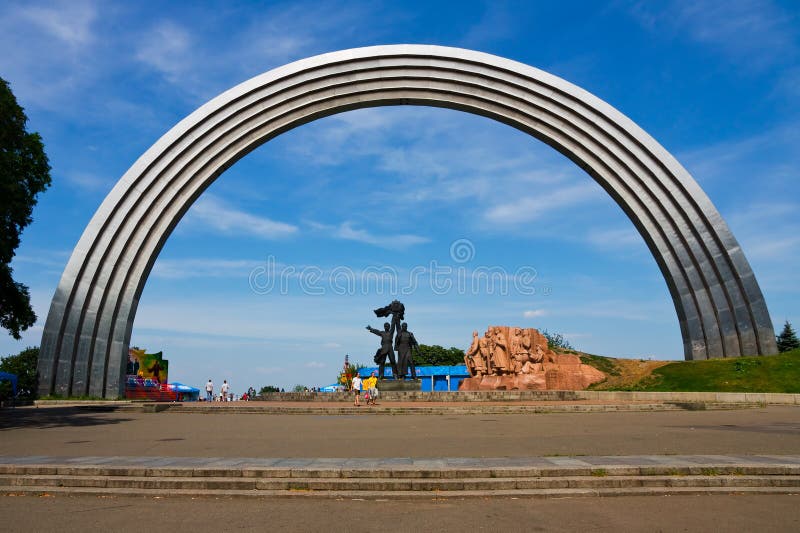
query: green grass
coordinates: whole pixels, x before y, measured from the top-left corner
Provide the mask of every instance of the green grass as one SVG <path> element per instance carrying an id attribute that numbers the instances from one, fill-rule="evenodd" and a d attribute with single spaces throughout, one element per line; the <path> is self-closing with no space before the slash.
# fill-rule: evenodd
<path id="1" fill-rule="evenodd" d="M 638 382 L 617 390 L 656 391 L 687 391 L 800 393 L 800 348 L 782 354 L 760 357 L 745 357 L 696 361 L 686 361 L 671 363 L 653 371 L 652 375 Z"/>
<path id="2" fill-rule="evenodd" d="M 580 353 L 581 363 L 589 365 L 611 376 L 618 376 L 620 373 L 615 362 L 615 358 L 606 357 L 583 353 Z"/>

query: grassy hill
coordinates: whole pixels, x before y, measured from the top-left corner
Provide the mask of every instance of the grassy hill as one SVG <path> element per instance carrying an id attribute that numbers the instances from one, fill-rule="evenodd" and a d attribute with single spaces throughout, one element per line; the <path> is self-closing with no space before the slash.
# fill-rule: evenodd
<path id="1" fill-rule="evenodd" d="M 590 390 L 676 391 L 800 393 L 800 348 L 783 354 L 761 357 L 747 357 L 693 361 L 645 361 L 604 357 L 587 354 L 579 354 L 583 362 L 595 367 L 609 375 L 606 381 L 593 385 Z"/>

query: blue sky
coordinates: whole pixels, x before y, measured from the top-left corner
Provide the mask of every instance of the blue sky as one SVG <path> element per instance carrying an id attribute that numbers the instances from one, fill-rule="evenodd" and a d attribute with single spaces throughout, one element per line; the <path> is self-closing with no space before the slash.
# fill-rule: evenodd
<path id="1" fill-rule="evenodd" d="M 419 107 L 392 107 L 351 112 L 316 121 L 271 140 L 228 170 L 189 211 L 166 244 L 147 283 L 135 321 L 132 344 L 165 352 L 171 363 L 171 379 L 193 384 L 228 379 L 238 393 L 249 387 L 330 384 L 347 352 L 353 360 L 368 363 L 378 341 L 363 326 L 381 326 L 371 311 L 398 296 L 406 304 L 408 323 L 422 343 L 463 346 L 492 323 L 561 331 L 576 348 L 604 355 L 683 359 L 678 321 L 664 280 L 645 245 L 621 210 L 586 174 L 554 150 L 507 126 L 460 112 Z M 379 44 L 422 43 L 470 48 L 514 59 L 553 73 L 597 95 L 631 118 L 676 156 L 702 186 L 732 228 L 754 268 L 777 330 L 787 318 L 798 326 L 800 216 L 800 10 L 797 3 L 754 0 L 646 2 L 72 2 L 4 2 L 0 9 L 0 70 L 29 116 L 29 128 L 42 134 L 52 166 L 53 186 L 41 197 L 13 264 L 18 280 L 29 285 L 39 321 L 18 343 L 8 336 L 0 337 L 0 353 L 9 354 L 39 343 L 50 300 L 72 249 L 101 201 L 136 158 L 183 117 L 219 93 L 251 77 L 291 61 L 334 50 Z M 505 272 L 510 285 L 486 281 L 486 272 Z M 432 284 L 431 270 L 450 271 Z"/>

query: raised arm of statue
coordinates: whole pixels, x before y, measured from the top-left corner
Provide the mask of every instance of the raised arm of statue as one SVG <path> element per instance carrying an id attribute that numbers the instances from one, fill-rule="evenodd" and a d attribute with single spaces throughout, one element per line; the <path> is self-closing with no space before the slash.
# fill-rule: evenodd
<path id="1" fill-rule="evenodd" d="M 383 332 L 370 326 L 366 326 L 366 329 L 372 333 L 377 335 L 381 337 Z"/>

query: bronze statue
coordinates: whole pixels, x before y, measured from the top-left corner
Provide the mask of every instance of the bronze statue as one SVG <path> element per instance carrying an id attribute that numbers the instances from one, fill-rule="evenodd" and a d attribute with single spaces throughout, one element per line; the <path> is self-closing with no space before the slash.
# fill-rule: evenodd
<path id="1" fill-rule="evenodd" d="M 378 317 L 387 317 L 391 315 L 392 318 L 390 328 L 391 333 L 394 337 L 395 332 L 399 332 L 401 322 L 404 318 L 405 307 L 401 302 L 395 299 L 389 305 L 374 310 L 375 315 Z"/>
<path id="2" fill-rule="evenodd" d="M 374 358 L 374 362 L 379 365 L 379 379 L 383 380 L 386 361 L 386 357 L 388 356 L 394 376 L 398 376 L 398 371 L 393 349 L 392 344 L 392 333 L 390 329 L 390 325 L 388 322 L 384 324 L 384 330 L 382 331 L 367 325 L 366 329 L 375 334 L 381 337 L 381 346 L 376 352 Z"/>
<path id="3" fill-rule="evenodd" d="M 412 380 L 416 378 L 416 372 L 413 362 L 412 349 L 419 346 L 412 332 L 408 331 L 407 327 L 407 323 L 403 322 L 400 329 L 395 338 L 395 347 L 398 353 L 398 371 L 395 373 L 396 379 L 404 379 L 407 372 L 410 366 Z"/>

